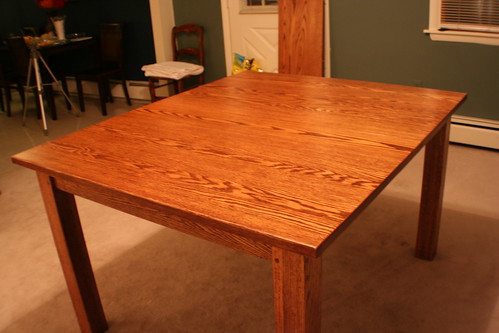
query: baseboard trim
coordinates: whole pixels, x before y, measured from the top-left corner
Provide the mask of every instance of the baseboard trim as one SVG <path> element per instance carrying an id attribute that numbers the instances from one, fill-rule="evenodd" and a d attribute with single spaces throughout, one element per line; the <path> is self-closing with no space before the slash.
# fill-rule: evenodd
<path id="1" fill-rule="evenodd" d="M 149 93 L 147 81 L 127 81 L 127 89 L 131 99 L 140 100 L 150 100 L 150 95 Z M 98 88 L 96 82 L 82 81 L 83 90 L 86 96 L 98 98 Z M 111 81 L 111 92 L 113 97 L 120 98 L 125 98 L 124 93 L 120 81 Z M 69 94 L 76 94 L 77 92 L 75 79 L 69 78 L 67 79 Z"/>
<path id="2" fill-rule="evenodd" d="M 497 150 L 499 150 L 499 121 L 479 118 L 455 115 L 451 118 L 450 142 L 468 145 Z"/>

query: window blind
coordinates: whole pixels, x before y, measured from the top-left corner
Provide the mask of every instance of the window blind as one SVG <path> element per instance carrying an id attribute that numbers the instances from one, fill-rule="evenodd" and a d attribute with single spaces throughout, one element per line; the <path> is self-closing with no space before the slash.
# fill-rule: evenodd
<path id="1" fill-rule="evenodd" d="M 441 0 L 441 21 L 440 30 L 459 30 L 466 31 L 499 32 L 499 0 Z"/>

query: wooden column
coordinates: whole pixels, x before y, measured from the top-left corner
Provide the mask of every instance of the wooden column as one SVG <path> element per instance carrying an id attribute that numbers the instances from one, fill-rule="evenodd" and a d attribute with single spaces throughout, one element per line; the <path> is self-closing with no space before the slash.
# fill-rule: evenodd
<path id="1" fill-rule="evenodd" d="M 53 179 L 47 175 L 39 172 L 38 178 L 58 254 L 63 270 L 73 304 L 81 330 L 85 333 L 101 333 L 106 331 L 108 327 L 98 292 L 88 254 L 74 197 L 73 195 L 62 191 L 56 188 L 53 183 Z"/>
<path id="2" fill-rule="evenodd" d="M 449 120 L 434 136 L 427 144 L 425 150 L 425 158 L 424 167 L 418 231 L 415 255 L 419 258 L 429 260 L 433 259 L 437 250 L 439 232 L 442 207 L 448 148 L 450 125 Z"/>
<path id="3" fill-rule="evenodd" d="M 279 0 L 279 73 L 323 76 L 324 70 L 324 0 Z"/>
<path id="4" fill-rule="evenodd" d="M 299 254 L 279 249 L 273 248 L 273 267 L 276 332 L 281 333 L 318 333 L 321 329 L 321 282 L 322 262 L 321 258 L 309 258 Z M 324 70 L 324 0 L 279 0 L 279 73 L 304 75 L 323 76 Z"/>
<path id="5" fill-rule="evenodd" d="M 274 297 L 275 309 L 276 333 L 319 333 L 321 329 L 321 281 L 322 261 L 321 257 L 317 258 L 310 258 L 299 254 L 276 248 L 273 248 L 273 263 Z"/>

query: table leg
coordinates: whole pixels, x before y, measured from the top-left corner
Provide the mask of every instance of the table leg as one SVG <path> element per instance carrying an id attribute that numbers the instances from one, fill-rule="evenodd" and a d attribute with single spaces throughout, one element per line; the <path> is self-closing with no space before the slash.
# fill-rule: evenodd
<path id="1" fill-rule="evenodd" d="M 38 173 L 38 179 L 56 246 L 70 294 L 82 332 L 89 333 L 105 332 L 108 327 L 98 292 L 88 254 L 82 230 L 74 196 L 58 189 L 54 185 L 52 177 L 42 173 Z"/>
<path id="2" fill-rule="evenodd" d="M 450 126 L 450 121 L 441 128 L 426 146 L 421 199 L 419 219 L 419 223 L 415 255 L 419 258 L 428 260 L 432 260 L 436 254 L 437 248 L 442 208 L 442 203 L 446 168 Z"/>
<path id="3" fill-rule="evenodd" d="M 321 280 L 322 262 L 321 257 L 317 258 L 311 258 L 292 252 L 276 248 L 273 248 L 273 267 L 274 293 L 276 332 L 281 333 L 305 333 L 320 332 L 321 326 Z"/>

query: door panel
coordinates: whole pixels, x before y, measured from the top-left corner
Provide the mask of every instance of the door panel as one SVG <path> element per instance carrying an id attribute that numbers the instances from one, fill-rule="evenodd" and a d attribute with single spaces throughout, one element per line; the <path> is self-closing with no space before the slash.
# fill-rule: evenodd
<path id="1" fill-rule="evenodd" d="M 248 13 L 244 10 L 245 13 L 240 13 L 241 4 L 245 1 L 235 0 L 220 0 L 221 4 L 224 35 L 226 66 L 227 75 L 231 75 L 233 58 L 233 53 L 235 52 L 250 58 L 255 58 L 257 62 L 264 71 L 269 72 L 278 72 L 278 13 Z M 324 57 L 325 61 L 324 66 L 324 75 L 329 78 L 331 70 L 330 66 L 329 15 L 329 0 L 324 0 L 325 10 Z"/>
<path id="2" fill-rule="evenodd" d="M 248 13 L 248 10 L 240 14 L 241 5 L 241 1 L 229 0 L 221 0 L 224 19 L 224 33 L 227 73 L 230 74 L 232 65 L 233 53 L 238 53 L 246 57 L 254 58 L 263 70 L 267 72 L 277 72 L 278 65 L 277 61 L 278 47 L 278 13 Z"/>

